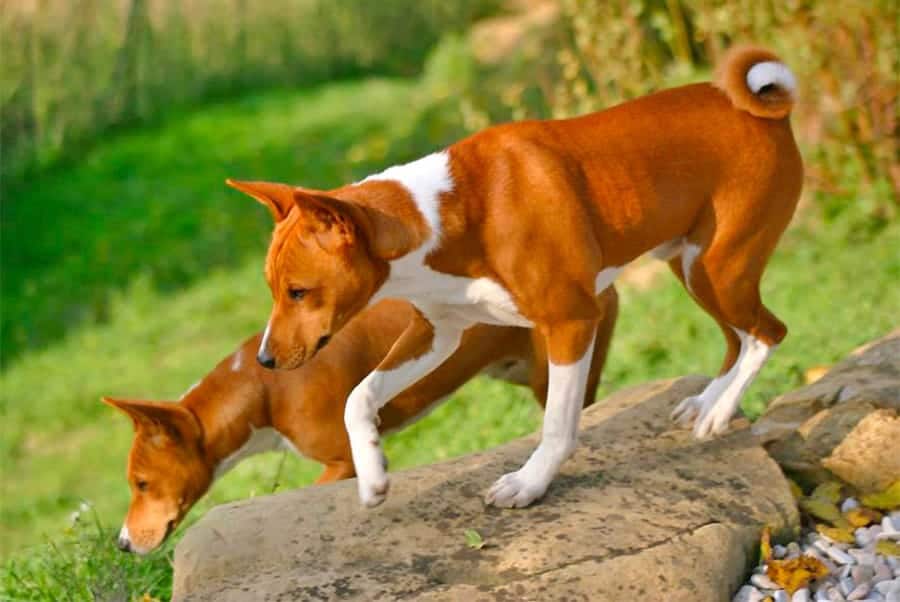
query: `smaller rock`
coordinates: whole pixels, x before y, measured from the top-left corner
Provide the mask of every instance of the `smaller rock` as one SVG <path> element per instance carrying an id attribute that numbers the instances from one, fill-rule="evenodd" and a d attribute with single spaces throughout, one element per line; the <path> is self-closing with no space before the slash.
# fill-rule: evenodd
<path id="1" fill-rule="evenodd" d="M 867 583 L 861 583 L 855 587 L 847 596 L 848 601 L 862 600 L 871 590 L 871 586 Z"/>
<path id="2" fill-rule="evenodd" d="M 847 497 L 843 502 L 840 508 L 842 513 L 859 507 L 859 503 L 856 499 L 852 497 Z"/>
<path id="3" fill-rule="evenodd" d="M 733 602 L 761 602 L 765 596 L 761 592 L 754 587 L 749 585 L 743 585 L 733 598 Z"/>
<path id="4" fill-rule="evenodd" d="M 862 564 L 852 567 L 851 576 L 854 582 L 858 584 L 867 583 L 874 577 L 874 568 L 868 564 Z"/>
<path id="5" fill-rule="evenodd" d="M 762 589 L 773 590 L 777 590 L 781 587 L 773 581 L 767 576 L 763 574 L 755 574 L 750 579 L 751 583 L 757 587 Z"/>
<path id="6" fill-rule="evenodd" d="M 777 544 L 773 546 L 772 550 L 774 557 L 778 559 L 782 559 L 786 556 L 787 552 L 786 546 Z"/>
<path id="7" fill-rule="evenodd" d="M 811 602 L 810 593 L 809 589 L 805 588 L 801 588 L 795 592 L 791 598 L 791 602 Z"/>
<path id="8" fill-rule="evenodd" d="M 774 593 L 774 602 L 790 602 L 790 598 L 785 590 L 779 590 Z"/>
<path id="9" fill-rule="evenodd" d="M 855 563 L 853 556 L 836 547 L 830 547 L 827 551 L 828 555 L 837 562 L 841 564 L 851 564 Z"/>

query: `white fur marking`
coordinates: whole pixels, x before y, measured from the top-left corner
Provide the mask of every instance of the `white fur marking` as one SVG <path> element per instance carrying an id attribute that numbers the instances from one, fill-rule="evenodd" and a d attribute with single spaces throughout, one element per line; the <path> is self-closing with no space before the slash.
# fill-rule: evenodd
<path id="1" fill-rule="evenodd" d="M 605 268 L 598 273 L 595 280 L 595 294 L 599 294 L 604 290 L 613 284 L 615 280 L 621 272 L 623 268 L 621 266 L 617 267 L 609 267 Z"/>
<path id="2" fill-rule="evenodd" d="M 194 382 L 182 395 L 180 399 L 184 399 L 188 395 L 201 384 L 202 380 Z"/>
<path id="3" fill-rule="evenodd" d="M 378 411 L 399 393 L 431 372 L 451 355 L 458 347 L 465 325 L 446 320 L 433 322 L 434 334 L 431 351 L 387 371 L 374 370 L 350 393 L 344 413 L 345 424 L 350 440 L 353 460 L 358 477 L 358 489 L 361 502 L 368 507 L 373 507 L 383 502 L 386 496 L 388 484 L 376 423 Z"/>
<path id="4" fill-rule="evenodd" d="M 237 372 L 241 369 L 242 365 L 243 357 L 243 348 L 240 348 L 234 353 L 232 362 L 230 367 L 233 372 Z"/>
<path id="5" fill-rule="evenodd" d="M 268 341 L 269 341 L 271 324 L 268 322 L 264 331 L 260 344 L 258 353 L 268 355 L 267 349 Z"/>
<path id="6" fill-rule="evenodd" d="M 518 471 L 504 475 L 491 488 L 487 496 L 487 502 L 498 507 L 522 507 L 527 506 L 543 495 L 562 464 L 572 453 L 577 445 L 578 423 L 585 395 L 587 379 L 591 364 L 594 346 L 595 334 L 582 357 L 572 364 L 559 365 L 549 360 L 549 383 L 546 409 L 540 443 L 524 465 Z"/>
<path id="7" fill-rule="evenodd" d="M 734 329 L 741 341 L 740 353 L 734 364 L 727 373 L 713 380 L 700 395 L 688 398 L 680 403 L 673 413 L 673 419 L 683 422 L 696 418 L 694 422 L 694 435 L 699 438 L 722 433 L 726 431 L 730 420 L 738 408 L 742 395 L 765 363 L 774 348 L 769 346 L 742 330 Z"/>
<path id="8" fill-rule="evenodd" d="M 449 164 L 449 156 L 445 150 L 424 157 L 406 164 L 391 167 L 380 173 L 369 176 L 360 182 L 385 180 L 397 182 L 407 189 L 418 209 L 431 229 L 432 235 L 423 246 L 426 255 L 438 245 L 441 236 L 440 205 L 440 195 L 453 190 L 453 182 Z"/>
<path id="9" fill-rule="evenodd" d="M 251 425 L 250 435 L 242 446 L 234 452 L 219 462 L 214 471 L 214 479 L 218 479 L 247 457 L 268 451 L 289 450 L 298 455 L 301 455 L 292 442 L 281 434 L 277 429 L 268 426 L 256 429 Z"/>
<path id="10" fill-rule="evenodd" d="M 682 262 L 682 271 L 684 278 L 685 286 L 692 295 L 693 293 L 690 283 L 691 271 L 693 265 L 702 250 L 700 246 L 693 243 L 685 243 L 683 247 L 681 256 Z"/>
<path id="11" fill-rule="evenodd" d="M 678 238 L 661 244 L 650 251 L 651 256 L 661 261 L 668 261 L 682 252 L 684 242 L 684 238 Z"/>
<path id="12" fill-rule="evenodd" d="M 747 73 L 746 77 L 747 85 L 754 94 L 758 93 L 761 89 L 768 85 L 776 85 L 791 93 L 795 92 L 797 85 L 795 76 L 787 66 L 780 62 L 774 61 L 766 61 L 755 64 L 751 67 Z"/>

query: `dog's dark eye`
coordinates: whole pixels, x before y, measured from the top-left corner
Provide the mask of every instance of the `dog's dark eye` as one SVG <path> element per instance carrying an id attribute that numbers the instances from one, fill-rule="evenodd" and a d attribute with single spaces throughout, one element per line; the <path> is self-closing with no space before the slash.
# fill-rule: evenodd
<path id="1" fill-rule="evenodd" d="M 288 289 L 289 295 L 292 300 L 301 300 L 307 293 L 309 289 L 297 288 Z"/>
<path id="2" fill-rule="evenodd" d="M 148 483 L 144 480 L 139 480 L 136 482 L 136 486 L 139 491 L 146 491 L 148 486 Z"/>

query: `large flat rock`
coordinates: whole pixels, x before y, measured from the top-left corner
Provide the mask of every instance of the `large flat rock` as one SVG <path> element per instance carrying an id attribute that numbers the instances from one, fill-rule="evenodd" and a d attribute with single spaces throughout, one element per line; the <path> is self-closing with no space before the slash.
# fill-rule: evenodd
<path id="1" fill-rule="evenodd" d="M 795 530 L 799 522 L 795 505 L 778 466 L 744 429 L 712 441 L 696 442 L 687 431 L 673 430 L 667 415 L 678 401 L 701 390 L 706 380 L 694 377 L 625 389 L 585 411 L 580 448 L 566 464 L 542 502 L 525 510 L 500 510 L 483 506 L 482 493 L 502 473 L 518 468 L 534 445 L 535 436 L 519 440 L 487 452 L 393 474 L 388 502 L 372 511 L 358 505 L 355 481 L 319 486 L 217 507 L 188 531 L 175 552 L 174 600 L 467 600 L 592 600 L 728 600 L 755 561 L 760 528 L 766 523 L 778 530 Z M 478 551 L 465 546 L 464 530 L 476 529 L 488 544 Z"/>

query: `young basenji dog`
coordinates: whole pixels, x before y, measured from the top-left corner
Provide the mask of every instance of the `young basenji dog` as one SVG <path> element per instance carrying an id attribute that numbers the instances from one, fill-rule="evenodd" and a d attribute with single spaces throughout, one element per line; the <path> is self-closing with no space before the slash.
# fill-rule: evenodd
<path id="1" fill-rule="evenodd" d="M 283 447 L 322 463 L 324 468 L 316 483 L 325 483 L 355 476 L 350 446 L 343 419 L 345 402 L 353 387 L 378 366 L 412 318 L 414 310 L 409 304 L 395 300 L 386 300 L 366 310 L 334 336 L 334 340 L 314 358 L 296 370 L 275 372 L 262 368 L 254 359 L 262 335 L 252 336 L 176 403 L 104 399 L 133 418 L 135 434 L 128 461 L 127 476 L 132 495 L 128 512 L 117 541 L 122 550 L 145 553 L 157 548 L 214 481 L 246 456 Z M 547 387 L 546 359 L 542 339 L 521 328 L 475 326 L 464 333 L 459 349 L 439 368 L 387 404 L 380 412 L 381 432 L 396 430 L 424 415 L 475 374 L 487 366 L 489 373 L 531 386 L 539 403 L 544 404 Z M 592 402 L 615 322 L 617 299 L 612 289 L 603 299 L 608 317 L 600 327 L 585 405 Z"/>
<path id="2" fill-rule="evenodd" d="M 356 313 L 374 300 L 390 296 L 408 299 L 417 308 L 412 321 L 382 362 L 350 394 L 345 414 L 363 505 L 381 504 L 389 488 L 376 426 L 377 410 L 396 394 L 434 369 L 458 347 L 463 330 L 476 323 L 533 327 L 543 335 L 548 353 L 549 388 L 541 442 L 520 470 L 501 477 L 486 494 L 487 503 L 502 507 L 525 507 L 543 495 L 563 461 L 573 453 L 597 325 L 604 315 L 596 296 L 612 284 L 622 267 L 648 251 L 668 261 L 691 295 L 719 324 L 729 347 L 720 373 L 700 395 L 685 400 L 673 413 L 678 420 L 693 420 L 696 437 L 724 432 L 743 392 L 787 330 L 760 302 L 759 284 L 765 265 L 794 212 L 802 186 L 802 161 L 788 123 L 796 86 L 793 74 L 772 52 L 746 46 L 730 52 L 719 67 L 715 81 L 665 90 L 600 112 L 573 119 L 517 122 L 491 127 L 434 154 L 334 190 L 322 191 L 271 183 L 229 181 L 230 185 L 267 204 L 277 220 L 264 271 L 275 302 L 257 357 L 263 366 L 290 369 L 305 362 Z"/>

